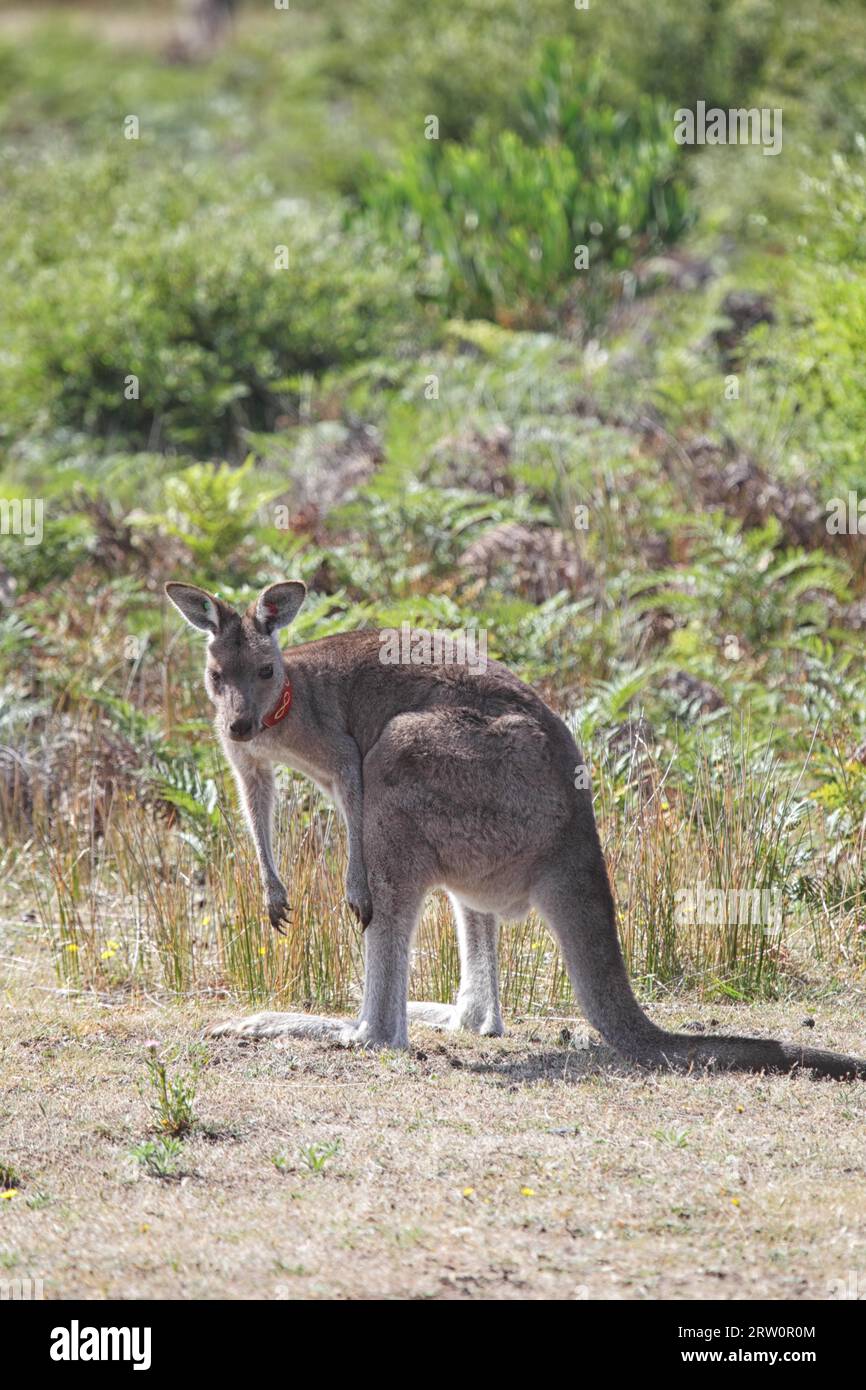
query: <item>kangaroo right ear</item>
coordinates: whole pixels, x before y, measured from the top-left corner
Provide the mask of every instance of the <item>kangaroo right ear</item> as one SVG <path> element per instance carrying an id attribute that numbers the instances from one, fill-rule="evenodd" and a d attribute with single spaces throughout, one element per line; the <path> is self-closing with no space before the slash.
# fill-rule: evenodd
<path id="1" fill-rule="evenodd" d="M 165 593 L 187 622 L 197 629 L 218 635 L 227 617 L 233 610 L 219 598 L 196 586 L 175 582 L 165 584 Z"/>

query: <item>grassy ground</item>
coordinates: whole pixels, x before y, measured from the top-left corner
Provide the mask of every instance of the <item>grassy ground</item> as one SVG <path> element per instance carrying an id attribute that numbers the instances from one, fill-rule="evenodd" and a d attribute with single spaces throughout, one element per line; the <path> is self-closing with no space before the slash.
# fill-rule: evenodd
<path id="1" fill-rule="evenodd" d="M 17 1187 L 0 1205 L 3 1278 L 43 1277 L 46 1298 L 526 1298 L 822 1299 L 866 1267 L 863 1209 L 865 1088 L 786 1078 L 654 1076 L 634 1072 L 572 1022 L 565 1043 L 560 1020 L 517 1020 L 501 1041 L 446 1036 L 418 1027 L 407 1055 L 361 1053 L 299 1040 L 285 1045 L 207 1039 L 190 1132 L 183 1139 L 172 1177 L 152 1177 L 130 1151 L 157 1135 L 148 1103 L 147 1044 L 155 1040 L 172 1076 L 186 1076 L 207 1025 L 232 1012 L 225 1002 L 161 1006 L 145 1001 L 66 999 L 19 976 L 8 984 L 0 1066 L 0 1162 L 14 1157 Z M 749 1029 L 851 1050 L 863 1044 L 855 1001 L 838 1000 L 814 1010 L 809 1028 L 801 1005 L 701 1008 L 675 1003 L 652 1011 L 662 1024 Z"/>

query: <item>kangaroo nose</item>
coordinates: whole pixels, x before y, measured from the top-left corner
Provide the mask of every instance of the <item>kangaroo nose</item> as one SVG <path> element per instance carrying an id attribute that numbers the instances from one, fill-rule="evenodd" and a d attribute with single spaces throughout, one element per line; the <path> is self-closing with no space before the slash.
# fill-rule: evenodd
<path id="1" fill-rule="evenodd" d="M 238 736 L 246 736 L 252 731 L 252 720 L 249 716 L 235 720 L 231 723 L 229 727 L 231 733 Z"/>

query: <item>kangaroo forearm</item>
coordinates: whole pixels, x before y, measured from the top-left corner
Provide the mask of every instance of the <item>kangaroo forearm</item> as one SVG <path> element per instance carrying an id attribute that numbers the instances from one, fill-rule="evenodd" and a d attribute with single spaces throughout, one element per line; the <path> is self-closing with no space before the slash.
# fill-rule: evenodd
<path id="1" fill-rule="evenodd" d="M 347 829 L 350 862 L 363 863 L 363 786 L 360 751 L 353 739 L 347 737 L 345 744 L 341 746 L 338 766 L 334 781 L 334 794 L 345 821 Z"/>
<path id="2" fill-rule="evenodd" d="M 273 770 L 268 767 L 240 767 L 235 765 L 235 772 L 243 808 L 254 846 L 263 884 L 266 890 L 280 881 L 273 853 L 272 831 L 275 784 Z"/>
<path id="3" fill-rule="evenodd" d="M 339 748 L 337 768 L 332 785 L 334 797 L 344 817 L 347 829 L 349 857 L 347 879 L 347 896 L 350 907 L 365 929 L 372 919 L 373 910 L 364 855 L 363 834 L 363 786 L 361 756 L 358 746 L 348 735 Z"/>

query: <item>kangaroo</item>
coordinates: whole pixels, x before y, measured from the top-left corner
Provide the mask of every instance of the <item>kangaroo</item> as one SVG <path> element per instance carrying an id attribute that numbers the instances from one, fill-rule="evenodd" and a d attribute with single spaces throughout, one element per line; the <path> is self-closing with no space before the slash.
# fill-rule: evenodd
<path id="1" fill-rule="evenodd" d="M 486 1036 L 502 1035 L 497 966 L 498 922 L 538 909 L 558 942 L 576 998 L 592 1026 L 621 1056 L 645 1068 L 788 1072 L 803 1068 L 825 1078 L 866 1079 L 866 1060 L 769 1039 L 664 1032 L 645 1015 L 632 992 L 617 935 L 613 901 L 588 789 L 574 773 L 584 763 L 569 729 L 536 693 L 495 660 L 473 675 L 465 665 L 382 664 L 379 633 L 366 629 L 307 642 L 281 652 L 277 633 L 291 623 L 306 597 L 303 582 L 287 581 L 267 586 L 243 614 L 198 586 L 169 582 L 165 592 L 187 621 L 208 636 L 205 687 L 216 711 L 215 727 L 235 776 L 255 846 L 271 925 L 283 931 L 291 918 L 288 896 L 273 858 L 274 765 L 286 764 L 312 779 L 336 803 L 346 822 L 348 841 L 347 901 L 365 930 L 365 976 L 360 1016 L 354 1021 L 295 1013 L 264 1013 L 218 1025 L 213 1032 L 260 1037 L 311 1036 L 374 1047 L 406 1048 L 409 1018 L 446 1029 L 464 1028 Z M 447 890 L 455 911 L 461 974 L 456 1003 L 407 1002 L 411 944 L 426 893 L 439 886 Z"/>

